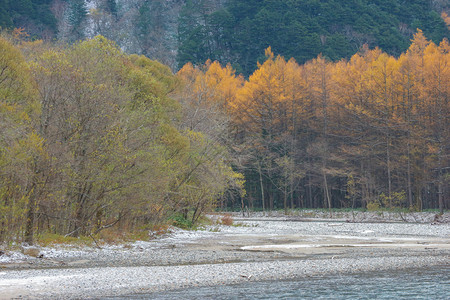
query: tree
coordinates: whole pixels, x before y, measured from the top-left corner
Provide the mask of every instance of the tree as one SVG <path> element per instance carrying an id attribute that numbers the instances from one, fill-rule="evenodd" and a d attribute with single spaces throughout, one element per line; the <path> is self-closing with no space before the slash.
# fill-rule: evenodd
<path id="1" fill-rule="evenodd" d="M 266 207 L 266 190 L 276 189 L 282 192 L 283 205 L 286 210 L 288 206 L 288 201 L 290 197 L 290 205 L 294 206 L 294 191 L 302 172 L 297 169 L 299 162 L 296 136 L 298 128 L 298 118 L 305 114 L 305 108 L 303 104 L 302 87 L 297 85 L 300 80 L 298 64 L 293 60 L 286 62 L 280 55 L 276 58 L 269 47 L 266 51 L 267 59 L 249 79 L 239 92 L 235 101 L 230 104 L 230 112 L 235 123 L 237 134 L 242 136 L 238 142 L 242 144 L 243 149 L 247 148 L 247 163 L 251 173 L 256 171 L 255 177 L 259 179 L 259 188 L 261 195 L 263 208 Z M 267 207 L 274 208 L 274 195 L 269 194 Z"/>
<path id="2" fill-rule="evenodd" d="M 33 84 L 29 69 L 21 52 L 4 37 L 0 37 L 0 128 L 1 132 L 0 147 L 0 176 L 1 180 L 0 189 L 0 205 L 1 217 L 0 240 L 4 240 L 7 234 L 20 233 L 21 224 L 25 223 L 25 241 L 33 243 L 35 213 L 35 209 L 42 193 L 44 184 L 38 171 L 40 162 L 45 158 L 45 152 L 42 141 L 33 129 L 32 119 L 39 109 Z"/>
<path id="3" fill-rule="evenodd" d="M 177 96 L 183 108 L 183 120 L 182 127 L 188 134 L 191 147 L 191 161 L 179 189 L 187 189 L 186 194 L 190 195 L 191 200 L 186 203 L 195 207 L 193 221 L 197 218 L 202 211 L 224 197 L 238 197 L 242 199 L 243 191 L 242 176 L 231 169 L 230 165 L 236 162 L 235 152 L 230 144 L 232 143 L 230 136 L 231 128 L 229 117 L 227 113 L 230 104 L 234 101 L 238 88 L 242 85 L 243 79 L 236 76 L 231 66 L 222 67 L 218 62 L 208 62 L 200 68 L 194 68 L 191 63 L 186 65 L 176 74 L 181 82 L 181 91 Z"/>
<path id="4" fill-rule="evenodd" d="M 377 46 L 390 55 L 398 56 L 408 48 L 409 40 L 417 28 L 422 28 L 427 35 L 437 43 L 445 38 L 449 38 L 449 32 L 439 14 L 446 8 L 434 6 L 426 1 L 417 1 L 400 4 L 398 1 L 370 3 L 366 1 L 287 1 L 274 0 L 268 1 L 226 1 L 223 7 L 216 8 L 213 4 L 205 5 L 215 1 L 187 1 L 184 11 L 181 15 L 178 36 L 180 42 L 178 61 L 180 67 L 189 61 L 199 65 L 208 59 L 219 60 L 222 64 L 230 63 L 247 77 L 257 68 L 257 62 L 265 58 L 259 55 L 270 45 L 274 51 L 286 57 L 292 57 L 302 64 L 316 57 L 321 53 L 325 57 L 332 60 L 347 59 L 366 43 L 371 47 Z M 418 16 L 417 11 L 424 12 Z"/>
<path id="5" fill-rule="evenodd" d="M 434 168 L 438 189 L 438 202 L 441 215 L 445 206 L 444 200 L 448 184 L 446 175 L 448 162 L 449 136 L 450 132 L 448 127 L 449 119 L 449 107 L 450 83 L 449 79 L 450 75 L 450 47 L 448 41 L 444 40 L 438 47 L 434 44 L 429 44 L 424 51 L 424 79 L 421 86 L 421 92 L 425 102 L 425 125 L 428 130 L 428 137 L 431 143 Z"/>
<path id="6" fill-rule="evenodd" d="M 84 0 L 70 0 L 69 3 L 68 19 L 71 30 L 70 34 L 70 38 L 69 40 L 73 42 L 78 41 L 85 37 L 84 27 L 85 29 L 85 22 L 87 18 L 88 11 Z"/>

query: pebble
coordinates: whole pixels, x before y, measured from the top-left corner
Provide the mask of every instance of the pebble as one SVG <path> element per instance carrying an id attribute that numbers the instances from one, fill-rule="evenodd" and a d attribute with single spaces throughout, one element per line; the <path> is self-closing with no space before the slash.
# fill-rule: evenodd
<path id="1" fill-rule="evenodd" d="M 275 241 L 280 235 L 299 234 L 314 242 L 324 236 L 354 236 L 376 238 L 401 238 L 406 239 L 414 237 L 449 240 L 449 223 L 438 226 L 427 224 L 397 223 L 342 223 L 338 226 L 328 226 L 336 221 L 314 222 L 281 222 L 267 218 L 263 220 L 238 220 L 246 226 L 236 227 L 221 227 L 219 232 L 202 231 L 198 232 L 190 232 L 178 231 L 173 234 L 152 242 L 139 242 L 128 247 L 119 246 L 102 249 L 65 250 L 57 249 L 39 249 L 45 256 L 41 259 L 25 258 L 34 265 L 25 270 L 19 266 L 0 272 L 1 299 L 18 297 L 27 298 L 56 298 L 73 299 L 128 295 L 136 293 L 148 293 L 194 286 L 209 286 L 231 284 L 242 282 L 288 279 L 319 276 L 334 274 L 368 272 L 378 270 L 385 270 L 430 267 L 434 265 L 448 265 L 450 253 L 449 249 L 423 250 L 401 249 L 367 249 L 351 248 L 348 253 L 302 257 L 292 257 L 286 254 L 273 252 L 234 251 L 217 249 L 211 250 L 197 250 L 184 246 L 207 239 L 225 240 L 231 236 L 247 235 L 264 236 L 270 241 Z M 58 264 L 55 269 L 55 260 Z"/>

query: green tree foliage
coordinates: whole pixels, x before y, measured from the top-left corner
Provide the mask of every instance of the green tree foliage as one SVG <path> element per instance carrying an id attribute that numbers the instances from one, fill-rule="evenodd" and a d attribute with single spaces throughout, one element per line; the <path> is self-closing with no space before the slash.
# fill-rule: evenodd
<path id="1" fill-rule="evenodd" d="M 142 56 L 125 54 L 112 42 L 99 35 L 91 40 L 81 41 L 69 46 L 54 46 L 37 42 L 24 42 L 15 37 L 17 47 L 4 38 L 0 39 L 0 213 L 0 241 L 16 239 L 34 243 L 37 235 L 46 232 L 76 236 L 91 236 L 115 225 L 131 230 L 165 222 L 174 214 L 192 212 L 191 222 L 195 223 L 204 212 L 213 209 L 229 188 L 235 191 L 242 189 L 242 177 L 231 169 L 226 148 L 216 141 L 218 137 L 189 127 L 189 121 L 180 109 L 198 109 L 190 104 L 177 102 L 170 96 L 185 88 L 166 66 Z"/>
<path id="2" fill-rule="evenodd" d="M 44 36 L 47 38 L 54 36 L 57 30 L 57 21 L 50 9 L 53 0 L 19 0 L 15 1 L 7 0 L 0 0 L 0 27 L 5 28 L 19 27 L 24 28 L 30 35 L 40 37 Z"/>
<path id="3" fill-rule="evenodd" d="M 85 36 L 84 32 L 85 28 L 85 23 L 87 16 L 88 11 L 86 6 L 86 2 L 83 0 L 69 0 L 69 13 L 68 18 L 71 29 L 71 40 L 72 42 L 80 40 L 84 38 Z"/>
<path id="4" fill-rule="evenodd" d="M 36 165 L 45 154 L 42 143 L 42 138 L 37 135 L 32 126 L 33 122 L 32 118 L 36 116 L 39 108 L 36 102 L 36 96 L 30 71 L 20 51 L 9 41 L 5 37 L 0 37 L 0 156 L 0 241 L 13 238 L 23 230 L 27 222 L 28 212 L 33 209 L 36 199 L 35 195 L 41 189 L 37 180 L 39 174 L 34 173 Z"/>
<path id="5" fill-rule="evenodd" d="M 4 28 L 8 28 L 12 26 L 12 22 L 11 18 L 8 13 L 9 3 L 9 1 L 7 0 L 0 0 L 0 27 Z"/>
<path id="6" fill-rule="evenodd" d="M 247 75 L 255 70 L 257 61 L 263 62 L 264 58 L 257 55 L 269 46 L 276 52 L 287 57 L 292 57 L 301 63 L 316 57 L 320 52 L 329 59 L 336 60 L 349 57 L 366 43 L 371 47 L 378 46 L 389 54 L 398 56 L 406 50 L 416 28 L 421 28 L 436 44 L 445 37 L 449 38 L 450 34 L 439 14 L 429 1 L 420 0 L 410 1 L 342 1 L 338 0 L 318 1 L 313 0 L 303 1 L 283 1 L 279 0 L 249 1 L 232 0 L 227 2 L 220 11 L 202 9 L 208 1 L 187 1 L 181 14 L 179 34 L 179 53 L 178 60 L 180 67 L 189 61 L 195 64 L 201 64 L 207 59 L 218 60 L 225 64 L 230 63 Z"/>
<path id="7" fill-rule="evenodd" d="M 106 0 L 105 4 L 106 8 L 107 11 L 116 18 L 117 18 L 118 10 L 116 0 Z"/>

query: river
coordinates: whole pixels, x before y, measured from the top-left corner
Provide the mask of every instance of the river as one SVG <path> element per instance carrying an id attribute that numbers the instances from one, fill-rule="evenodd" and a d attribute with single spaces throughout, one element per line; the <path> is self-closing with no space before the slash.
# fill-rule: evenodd
<path id="1" fill-rule="evenodd" d="M 311 277 L 304 279 L 273 282 L 251 282 L 243 284 L 193 288 L 167 292 L 141 295 L 133 295 L 120 298 L 125 299 L 212 299 L 216 300 L 221 299 L 434 299 L 449 299 L 450 291 L 450 266 L 442 266 L 431 269 L 412 269 L 400 271 L 376 272 L 347 275 L 333 275 L 321 277 Z"/>

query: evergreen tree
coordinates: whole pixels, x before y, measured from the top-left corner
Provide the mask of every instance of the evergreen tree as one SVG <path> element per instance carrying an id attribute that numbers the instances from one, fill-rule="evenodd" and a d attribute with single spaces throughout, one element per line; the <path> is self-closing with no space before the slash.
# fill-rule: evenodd
<path id="1" fill-rule="evenodd" d="M 10 14 L 8 13 L 9 7 L 9 1 L 7 0 L 0 0 L 0 27 L 3 28 L 10 28 L 8 27 L 12 26 L 12 20 Z"/>
<path id="2" fill-rule="evenodd" d="M 107 0 L 106 3 L 106 9 L 113 17 L 117 18 L 118 14 L 118 10 L 116 0 Z"/>
<path id="3" fill-rule="evenodd" d="M 84 28 L 83 24 L 86 19 L 88 11 L 87 10 L 86 4 L 84 0 L 70 0 L 69 5 L 69 24 L 71 27 L 71 36 L 70 40 L 74 41 L 79 40 L 84 38 Z"/>
<path id="4" fill-rule="evenodd" d="M 5 28 L 24 28 L 27 33 L 34 37 L 41 37 L 45 31 L 47 37 L 49 33 L 56 33 L 57 28 L 56 23 L 57 25 L 56 19 L 50 9 L 51 0 L 19 0 L 15 1 L 7 0 L 0 0 L 0 27 Z"/>
<path id="5" fill-rule="evenodd" d="M 450 33 L 439 13 L 435 11 L 429 1 L 419 0 L 404 2 L 387 0 L 371 1 L 364 0 L 290 1 L 277 0 L 255 1 L 230 0 L 226 2 L 220 16 L 226 16 L 226 23 L 218 27 L 211 22 L 213 13 L 201 8 L 204 1 L 186 1 L 180 20 L 178 61 L 181 67 L 187 60 L 199 65 L 207 59 L 217 59 L 224 63 L 232 63 L 241 67 L 247 76 L 257 67 L 257 62 L 264 62 L 264 49 L 271 46 L 274 51 L 303 63 L 314 58 L 320 53 L 333 60 L 348 58 L 366 44 L 370 47 L 378 46 L 389 54 L 397 56 L 406 50 L 416 28 L 421 28 L 436 44 L 444 38 L 450 38 Z"/>

